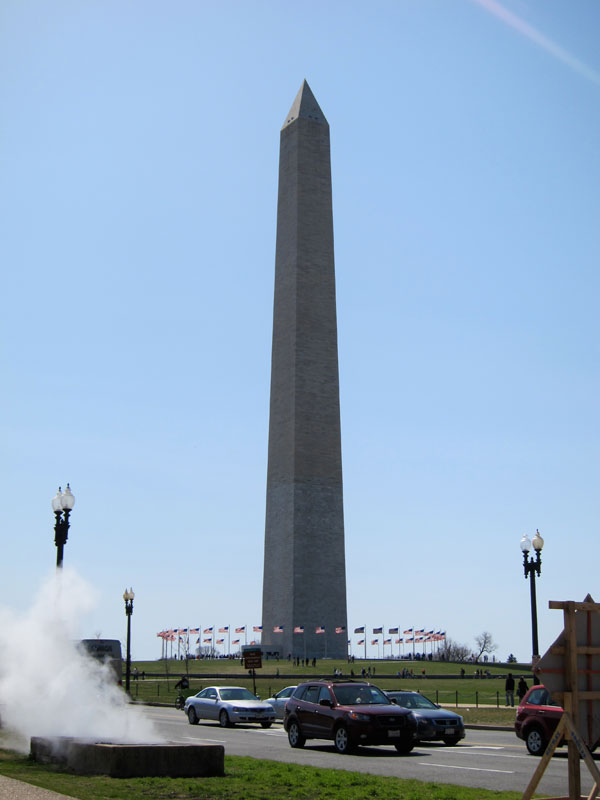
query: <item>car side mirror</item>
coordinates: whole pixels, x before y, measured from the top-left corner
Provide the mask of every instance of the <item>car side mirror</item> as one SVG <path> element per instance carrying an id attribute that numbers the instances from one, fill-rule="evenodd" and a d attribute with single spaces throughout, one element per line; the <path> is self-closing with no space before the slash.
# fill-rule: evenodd
<path id="1" fill-rule="evenodd" d="M 397 699 L 395 698 L 390 698 L 390 703 L 393 704 L 398 704 Z"/>
<path id="2" fill-rule="evenodd" d="M 333 705 L 331 700 L 329 699 L 323 698 L 319 700 L 319 705 L 323 706 L 332 707 Z"/>

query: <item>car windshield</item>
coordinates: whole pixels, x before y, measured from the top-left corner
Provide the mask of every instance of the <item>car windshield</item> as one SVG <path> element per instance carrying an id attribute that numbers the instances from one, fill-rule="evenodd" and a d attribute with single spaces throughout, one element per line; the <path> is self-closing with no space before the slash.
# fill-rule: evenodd
<path id="1" fill-rule="evenodd" d="M 222 701 L 241 700 L 257 700 L 256 696 L 254 695 L 247 689 L 239 687 L 241 688 L 224 688 L 219 690 Z"/>
<path id="2" fill-rule="evenodd" d="M 372 686 L 357 686 L 348 685 L 344 686 L 333 686 L 333 691 L 337 701 L 341 705 L 370 704 L 389 704 L 390 701 L 384 693 L 376 687 Z"/>
<path id="3" fill-rule="evenodd" d="M 392 697 L 396 700 L 397 704 L 406 708 L 417 709 L 428 709 L 437 708 L 437 706 L 430 700 L 426 697 L 419 694 L 405 693 L 407 694 L 399 693 L 393 693 Z"/>

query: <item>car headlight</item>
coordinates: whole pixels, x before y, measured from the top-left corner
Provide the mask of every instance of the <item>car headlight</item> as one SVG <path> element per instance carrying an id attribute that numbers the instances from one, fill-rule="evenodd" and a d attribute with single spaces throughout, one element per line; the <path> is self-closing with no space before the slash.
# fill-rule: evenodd
<path id="1" fill-rule="evenodd" d="M 237 707 L 234 707 L 231 709 L 233 713 L 242 713 L 246 710 L 245 709 Z"/>
<path id="2" fill-rule="evenodd" d="M 358 721 L 369 721 L 372 717 L 368 714 L 351 711 L 348 715 L 350 719 Z"/>

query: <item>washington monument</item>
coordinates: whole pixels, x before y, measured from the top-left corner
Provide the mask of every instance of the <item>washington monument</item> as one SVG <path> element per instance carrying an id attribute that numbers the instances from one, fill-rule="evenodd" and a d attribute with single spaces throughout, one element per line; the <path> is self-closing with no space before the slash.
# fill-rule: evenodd
<path id="1" fill-rule="evenodd" d="M 262 625 L 262 650 L 279 652 L 281 656 L 346 658 L 348 650 L 340 418 L 329 125 L 305 80 L 283 124 L 280 136 L 280 149 L 270 406 Z"/>

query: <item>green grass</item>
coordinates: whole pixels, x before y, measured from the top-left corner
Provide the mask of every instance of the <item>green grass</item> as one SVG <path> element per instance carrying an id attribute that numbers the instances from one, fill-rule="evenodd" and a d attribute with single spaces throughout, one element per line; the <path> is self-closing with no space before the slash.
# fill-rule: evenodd
<path id="1" fill-rule="evenodd" d="M 345 677 L 350 677 L 350 669 L 354 670 L 355 678 L 360 679 L 361 668 L 376 670 L 370 680 L 384 689 L 408 689 L 421 692 L 436 702 L 449 708 L 468 706 L 472 711 L 481 706 L 490 705 L 496 707 L 498 714 L 495 719 L 506 717 L 512 725 L 515 712 L 504 708 L 504 675 L 510 670 L 516 675 L 524 674 L 531 685 L 531 675 L 520 665 L 486 665 L 492 674 L 491 678 L 474 679 L 474 675 L 477 665 L 466 665 L 438 662 L 358 661 L 350 665 L 344 661 L 321 661 L 314 667 L 296 667 L 286 661 L 265 661 L 263 668 L 256 673 L 256 692 L 264 699 L 288 685 L 317 677 L 331 677 L 335 668 L 341 669 Z M 131 696 L 140 701 L 173 703 L 177 694 L 174 685 L 186 669 L 186 661 L 134 662 L 140 674 L 145 671 L 148 678 L 131 682 Z M 209 685 L 224 685 L 232 682 L 253 690 L 253 681 L 238 660 L 190 660 L 187 665 L 190 676 L 190 689 L 185 694 L 192 694 Z M 396 673 L 404 667 L 414 670 L 415 677 L 401 679 Z M 458 677 L 462 666 L 466 671 L 465 679 Z"/>
<path id="2" fill-rule="evenodd" d="M 84 800 L 277 800 L 338 800 L 342 797 L 346 800 L 520 800 L 521 793 L 475 789 L 445 784 L 376 776 L 342 770 L 326 769 L 240 757 L 226 756 L 225 761 L 225 778 L 156 778 L 116 779 L 105 776 L 82 776 L 69 774 L 51 766 L 41 765 L 8 751 L 0 751 L 0 774 Z"/>

